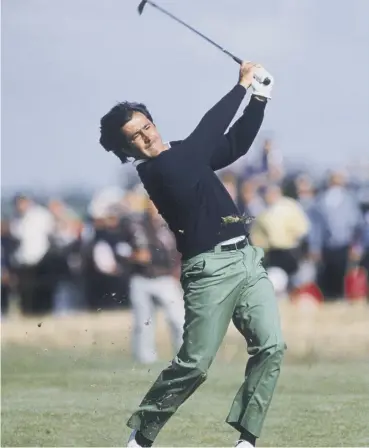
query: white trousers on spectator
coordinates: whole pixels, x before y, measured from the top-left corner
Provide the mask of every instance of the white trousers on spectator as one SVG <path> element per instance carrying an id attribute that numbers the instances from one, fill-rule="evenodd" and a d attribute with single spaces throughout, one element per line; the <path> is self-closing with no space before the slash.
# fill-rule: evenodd
<path id="1" fill-rule="evenodd" d="M 171 276 L 162 276 L 155 278 L 147 278 L 139 275 L 135 275 L 131 277 L 130 292 L 130 298 L 132 306 L 134 321 L 134 327 L 132 337 L 133 352 L 135 359 L 141 363 L 149 364 L 156 361 L 157 357 L 156 345 L 155 317 L 155 304 L 154 297 L 163 310 L 168 322 L 172 336 L 173 350 L 177 353 L 182 344 L 183 329 L 184 323 L 184 313 L 183 294 L 178 280 Z"/>

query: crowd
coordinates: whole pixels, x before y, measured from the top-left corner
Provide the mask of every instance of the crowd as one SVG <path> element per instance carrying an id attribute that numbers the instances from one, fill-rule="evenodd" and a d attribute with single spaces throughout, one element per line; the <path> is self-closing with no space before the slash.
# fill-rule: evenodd
<path id="1" fill-rule="evenodd" d="M 38 315 L 46 313 L 68 313 L 86 309 L 95 312 L 99 310 L 132 307 L 142 325 L 137 331 L 138 338 L 150 339 L 151 326 L 144 323 L 152 319 L 155 305 L 161 305 L 166 312 L 176 345 L 180 343 L 180 330 L 183 320 L 179 278 L 181 261 L 175 247 L 173 236 L 139 184 L 126 191 L 116 187 L 105 189 L 91 198 L 86 216 L 81 216 L 65 201 L 53 198 L 42 204 L 27 195 L 17 194 L 13 201 L 14 212 L 10 218 L 2 219 L 1 233 L 2 257 L 2 316 L 6 315 L 12 299 L 16 300 L 21 313 L 25 315 Z M 318 183 L 308 173 L 298 173 L 291 181 L 284 171 L 283 162 L 269 139 L 258 152 L 261 156 L 259 160 L 244 160 L 219 174 L 225 187 L 238 205 L 241 215 L 234 217 L 224 217 L 225 225 L 232 225 L 232 220 L 244 219 L 251 242 L 265 250 L 265 264 L 279 296 L 287 296 L 307 284 L 316 284 L 325 300 L 336 300 L 345 296 L 345 275 L 350 268 L 362 266 L 369 272 L 369 195 L 362 194 L 365 184 L 353 184 L 349 174 L 338 171 L 331 172 Z"/>

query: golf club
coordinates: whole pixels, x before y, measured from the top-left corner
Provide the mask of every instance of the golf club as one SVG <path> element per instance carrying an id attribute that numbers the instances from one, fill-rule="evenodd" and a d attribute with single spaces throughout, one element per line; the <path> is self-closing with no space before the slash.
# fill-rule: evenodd
<path id="1" fill-rule="evenodd" d="M 156 4 L 150 0 L 142 0 L 138 7 L 138 11 L 141 16 L 146 5 L 149 4 L 162 12 L 173 19 L 186 27 L 204 39 L 230 57 L 239 64 L 241 65 L 243 61 L 239 58 L 200 32 L 172 14 Z M 258 82 L 265 85 L 269 85 L 271 81 L 268 77 L 262 79 L 255 73 L 254 77 Z"/>

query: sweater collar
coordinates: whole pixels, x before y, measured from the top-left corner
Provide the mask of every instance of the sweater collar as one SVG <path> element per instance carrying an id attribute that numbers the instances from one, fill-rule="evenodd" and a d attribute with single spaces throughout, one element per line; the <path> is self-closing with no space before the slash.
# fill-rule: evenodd
<path id="1" fill-rule="evenodd" d="M 141 159 L 137 160 L 134 160 L 133 165 L 136 167 L 141 164 L 146 162 L 148 160 L 146 159 Z M 165 142 L 165 143 L 168 147 L 169 150 L 171 147 L 171 146 L 170 142 Z"/>

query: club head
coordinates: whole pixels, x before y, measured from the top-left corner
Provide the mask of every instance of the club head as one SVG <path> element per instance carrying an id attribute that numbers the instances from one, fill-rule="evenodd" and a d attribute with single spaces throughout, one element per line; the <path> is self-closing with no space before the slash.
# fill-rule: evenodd
<path id="1" fill-rule="evenodd" d="M 138 7 L 138 11 L 139 15 L 141 15 L 147 2 L 147 0 L 142 0 L 139 5 Z"/>

